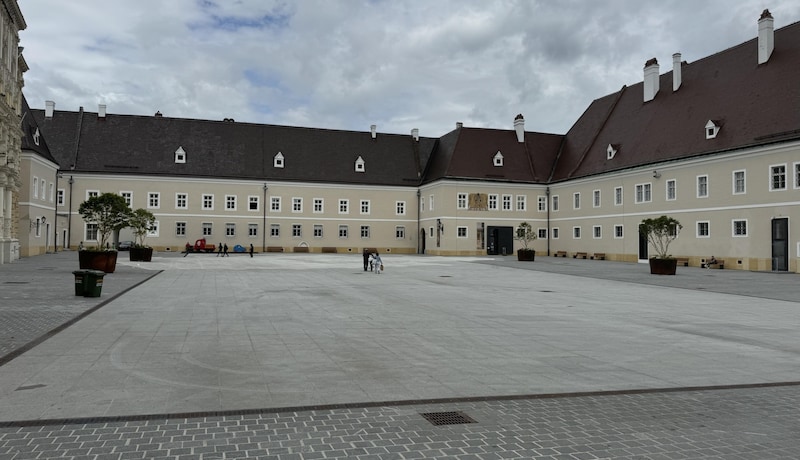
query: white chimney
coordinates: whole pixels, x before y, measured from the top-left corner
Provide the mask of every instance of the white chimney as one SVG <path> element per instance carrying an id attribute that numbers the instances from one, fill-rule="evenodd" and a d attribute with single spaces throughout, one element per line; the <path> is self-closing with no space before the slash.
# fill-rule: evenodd
<path id="1" fill-rule="evenodd" d="M 419 129 L 417 128 L 415 128 L 411 130 L 411 134 L 412 138 L 416 141 L 419 141 Z"/>
<path id="2" fill-rule="evenodd" d="M 377 126 L 374 124 L 373 123 L 370 127 L 371 135 L 372 139 L 376 139 L 377 131 Z"/>
<path id="3" fill-rule="evenodd" d="M 513 123 L 516 134 L 517 139 L 519 143 L 524 143 L 524 118 L 522 114 L 518 114 L 515 118 Z"/>
<path id="4" fill-rule="evenodd" d="M 677 91 L 680 87 L 682 82 L 681 67 L 681 54 L 676 52 L 673 56 L 673 91 Z"/>
<path id="5" fill-rule="evenodd" d="M 46 108 L 45 109 L 45 117 L 48 118 L 52 118 L 54 113 L 55 103 L 54 101 L 45 101 Z"/>
<path id="6" fill-rule="evenodd" d="M 106 116 L 106 105 L 104 104 L 99 104 L 98 107 L 98 118 L 105 118 Z"/>
<path id="7" fill-rule="evenodd" d="M 645 63 L 644 72 L 644 103 L 654 99 L 659 90 L 660 79 L 659 78 L 659 66 L 656 58 L 652 58 Z"/>
<path id="8" fill-rule="evenodd" d="M 762 13 L 758 22 L 758 63 L 759 65 L 767 62 L 773 51 L 774 47 L 774 20 L 768 9 L 765 9 Z"/>
<path id="9" fill-rule="evenodd" d="M 456 122 L 456 129 L 461 129 L 463 127 L 463 123 L 461 122 Z"/>

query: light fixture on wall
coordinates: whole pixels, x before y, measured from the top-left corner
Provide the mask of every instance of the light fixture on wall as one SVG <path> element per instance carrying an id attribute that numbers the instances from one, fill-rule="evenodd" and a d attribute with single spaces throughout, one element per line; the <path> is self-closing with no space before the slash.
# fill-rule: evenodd
<path id="1" fill-rule="evenodd" d="M 653 177 L 655 178 L 659 178 L 661 177 L 661 173 L 656 170 L 654 170 L 653 173 Z"/>
<path id="2" fill-rule="evenodd" d="M 437 219 L 437 230 L 438 228 L 439 232 L 443 232 L 444 231 L 444 227 L 440 219 Z"/>

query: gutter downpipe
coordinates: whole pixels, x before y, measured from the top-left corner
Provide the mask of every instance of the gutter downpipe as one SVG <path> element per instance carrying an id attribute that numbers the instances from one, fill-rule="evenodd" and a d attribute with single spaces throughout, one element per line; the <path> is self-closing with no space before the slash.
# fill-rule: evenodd
<path id="1" fill-rule="evenodd" d="M 418 240 L 417 246 L 417 254 L 422 254 L 421 250 L 422 248 L 421 236 L 420 231 L 421 227 L 420 222 L 421 217 L 420 206 L 420 201 L 421 193 L 419 188 L 416 193 L 417 199 L 417 204 L 416 202 L 417 210 L 417 221 L 416 236 Z"/>
<path id="2" fill-rule="evenodd" d="M 266 233 L 267 229 L 266 225 L 267 219 L 267 196 L 268 186 L 266 182 L 263 185 L 263 218 L 262 241 L 262 253 L 266 253 Z"/>
<path id="3" fill-rule="evenodd" d="M 550 188 L 548 185 L 546 188 L 546 198 L 547 202 L 546 206 L 547 212 L 547 254 L 548 258 L 551 254 L 550 253 L 551 229 L 550 214 L 550 209 L 551 205 L 550 200 Z"/>

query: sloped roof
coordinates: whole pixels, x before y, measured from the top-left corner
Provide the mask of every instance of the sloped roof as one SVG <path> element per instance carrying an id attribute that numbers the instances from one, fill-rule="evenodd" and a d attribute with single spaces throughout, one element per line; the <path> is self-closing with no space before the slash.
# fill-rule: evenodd
<path id="1" fill-rule="evenodd" d="M 32 151 L 47 160 L 53 163 L 58 164 L 54 157 L 52 156 L 47 144 L 45 137 L 39 128 L 36 120 L 33 115 L 24 95 L 22 97 L 22 108 L 21 127 L 22 131 L 21 142 L 21 146 L 22 150 Z"/>
<path id="2" fill-rule="evenodd" d="M 379 133 L 374 141 L 369 132 L 360 132 L 149 116 L 137 116 L 108 114 L 102 118 L 96 113 L 55 111 L 52 118 L 45 119 L 43 110 L 34 110 L 34 115 L 50 141 L 54 154 L 63 168 L 86 172 L 244 179 L 415 186 L 420 183 L 422 170 L 436 143 L 436 139 L 420 137 L 416 142 L 411 136 Z M 175 163 L 175 153 L 180 147 L 186 152 L 186 164 Z M 273 167 L 273 159 L 280 151 L 284 158 L 284 168 Z M 365 161 L 365 172 L 355 172 L 355 162 L 359 156 Z"/>
<path id="3" fill-rule="evenodd" d="M 567 133 L 562 152 L 554 169 L 552 181 L 559 181 L 659 162 L 680 159 L 800 138 L 800 112 L 797 108 L 800 96 L 800 22 L 775 31 L 774 50 L 768 62 L 758 66 L 758 40 L 754 39 L 692 63 L 682 63 L 682 85 L 673 93 L 672 70 L 660 76 L 660 90 L 653 101 L 643 103 L 643 83 L 639 83 L 594 101 Z M 713 139 L 706 139 L 704 127 L 710 119 L 721 123 L 719 134 Z M 607 160 L 606 149 L 610 143 L 619 149 L 613 160 Z"/>

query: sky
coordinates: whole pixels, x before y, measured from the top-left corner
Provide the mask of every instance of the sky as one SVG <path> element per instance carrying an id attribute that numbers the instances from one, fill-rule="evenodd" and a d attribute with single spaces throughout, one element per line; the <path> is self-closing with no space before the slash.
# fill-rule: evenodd
<path id="1" fill-rule="evenodd" d="M 43 109 L 46 100 L 56 101 L 56 110 L 97 112 L 99 104 L 106 104 L 109 114 L 151 115 L 158 111 L 167 117 L 207 119 L 363 131 L 376 124 L 378 132 L 406 134 L 416 127 L 424 137 L 439 137 L 454 129 L 458 121 L 469 127 L 512 129 L 515 115 L 524 114 L 526 131 L 565 134 L 593 100 L 642 81 L 644 62 L 657 57 L 662 74 L 671 71 L 673 52 L 689 63 L 757 37 L 757 20 L 766 7 L 773 14 L 776 29 L 800 20 L 800 3 L 796 0 L 538 0 L 135 0 L 19 0 L 28 28 L 19 34 L 28 67 L 23 91 L 31 107 Z"/>

